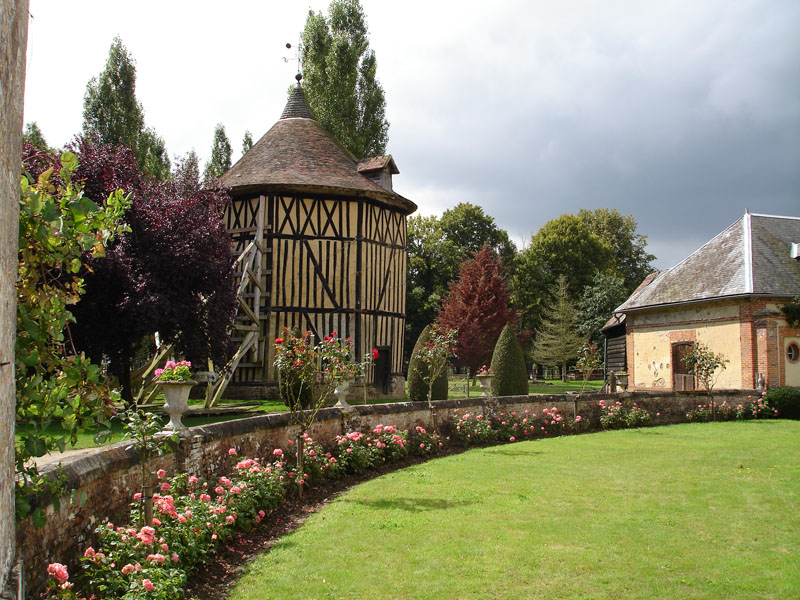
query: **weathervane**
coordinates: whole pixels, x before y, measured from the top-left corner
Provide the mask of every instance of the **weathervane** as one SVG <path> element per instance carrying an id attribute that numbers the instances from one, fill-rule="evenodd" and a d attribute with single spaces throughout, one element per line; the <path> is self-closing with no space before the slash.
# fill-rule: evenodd
<path id="1" fill-rule="evenodd" d="M 301 67 L 301 47 L 299 44 L 294 57 L 286 58 L 288 57 L 282 57 L 284 62 L 288 64 L 290 60 L 297 60 L 297 74 L 295 77 L 299 84 L 302 78 Z M 284 46 L 288 49 L 292 49 L 292 44 L 287 42 Z"/>

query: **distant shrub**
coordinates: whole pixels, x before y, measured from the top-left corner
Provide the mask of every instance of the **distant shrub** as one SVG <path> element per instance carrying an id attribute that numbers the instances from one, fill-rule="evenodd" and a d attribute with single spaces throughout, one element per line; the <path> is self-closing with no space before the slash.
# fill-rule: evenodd
<path id="1" fill-rule="evenodd" d="M 428 386 L 425 380 L 428 367 L 419 357 L 419 349 L 429 340 L 430 334 L 430 325 L 428 325 L 422 331 L 416 343 L 409 362 L 408 375 L 408 396 L 410 401 L 420 402 L 427 401 Z M 448 386 L 447 369 L 434 381 L 431 400 L 443 400 L 448 398 Z"/>
<path id="2" fill-rule="evenodd" d="M 800 389 L 786 386 L 782 387 L 776 387 L 767 391 L 767 399 L 771 407 L 778 411 L 777 417 L 782 418 L 800 420 Z"/>
<path id="3" fill-rule="evenodd" d="M 523 350 L 510 324 L 507 323 L 503 329 L 494 348 L 491 364 L 492 381 L 491 383 L 492 397 L 528 395 L 528 379 Z"/>

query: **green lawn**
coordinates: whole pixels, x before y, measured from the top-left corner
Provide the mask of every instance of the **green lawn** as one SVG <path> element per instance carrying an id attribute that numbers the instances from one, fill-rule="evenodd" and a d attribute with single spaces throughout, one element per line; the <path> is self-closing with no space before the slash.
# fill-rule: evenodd
<path id="1" fill-rule="evenodd" d="M 405 469 L 358 486 L 315 515 L 298 531 L 279 540 L 271 550 L 251 564 L 229 599 L 305 598 L 381 599 L 692 598 L 799 598 L 800 590 L 800 421 L 750 421 L 682 425 L 557 438 L 474 450 Z"/>
<path id="2" fill-rule="evenodd" d="M 561 394 L 569 392 L 581 392 L 582 381 L 575 381 L 563 382 L 559 379 L 552 379 L 536 384 L 529 384 L 529 395 L 554 394 Z M 448 381 L 450 398 L 461 398 L 465 397 L 464 384 L 467 380 L 465 376 L 451 376 Z M 586 387 L 585 392 L 591 392 L 600 390 L 604 381 L 588 381 Z M 481 390 L 480 386 L 469 386 L 469 397 L 476 397 L 481 395 Z"/>

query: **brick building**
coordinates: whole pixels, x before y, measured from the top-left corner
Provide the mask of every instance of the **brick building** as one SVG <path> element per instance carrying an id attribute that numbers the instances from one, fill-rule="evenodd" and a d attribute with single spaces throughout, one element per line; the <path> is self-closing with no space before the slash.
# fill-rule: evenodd
<path id="1" fill-rule="evenodd" d="M 617 317 L 624 315 L 627 371 L 629 390 L 673 389 L 677 391 L 695 389 L 695 377 L 688 373 L 683 357 L 693 344 L 702 343 L 729 360 L 725 369 L 718 374 L 716 389 L 749 389 L 787 385 L 800 387 L 800 329 L 790 328 L 780 308 L 787 302 L 800 295 L 800 260 L 795 256 L 800 238 L 800 218 L 746 213 L 743 217 L 673 268 L 650 277 L 614 312 Z"/>

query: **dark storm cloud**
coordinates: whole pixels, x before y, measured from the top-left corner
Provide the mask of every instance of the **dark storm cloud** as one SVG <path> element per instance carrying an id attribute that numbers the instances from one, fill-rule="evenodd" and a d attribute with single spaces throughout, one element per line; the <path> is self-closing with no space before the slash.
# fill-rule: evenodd
<path id="1" fill-rule="evenodd" d="M 479 204 L 513 235 L 526 238 L 551 218 L 583 208 L 610 207 L 634 215 L 662 269 L 671 266 L 740 217 L 747 206 L 752 212 L 800 215 L 800 41 L 800 3 L 699 2 L 696 14 L 684 6 L 686 21 L 663 23 L 636 14 L 641 30 L 609 31 L 628 5 L 614 5 L 610 14 L 598 14 L 596 20 L 567 21 L 551 38 L 552 44 L 528 42 L 525 52 L 516 40 L 490 62 L 467 53 L 473 62 L 448 59 L 447 69 L 437 74 L 440 82 L 421 91 L 418 105 L 410 105 L 419 127 L 404 133 L 396 119 L 392 131 L 392 151 L 403 157 L 400 168 L 411 176 L 397 183 L 422 189 L 425 203 L 443 203 L 439 211 L 462 200 Z M 545 18 L 538 3 L 529 17 Z"/>

